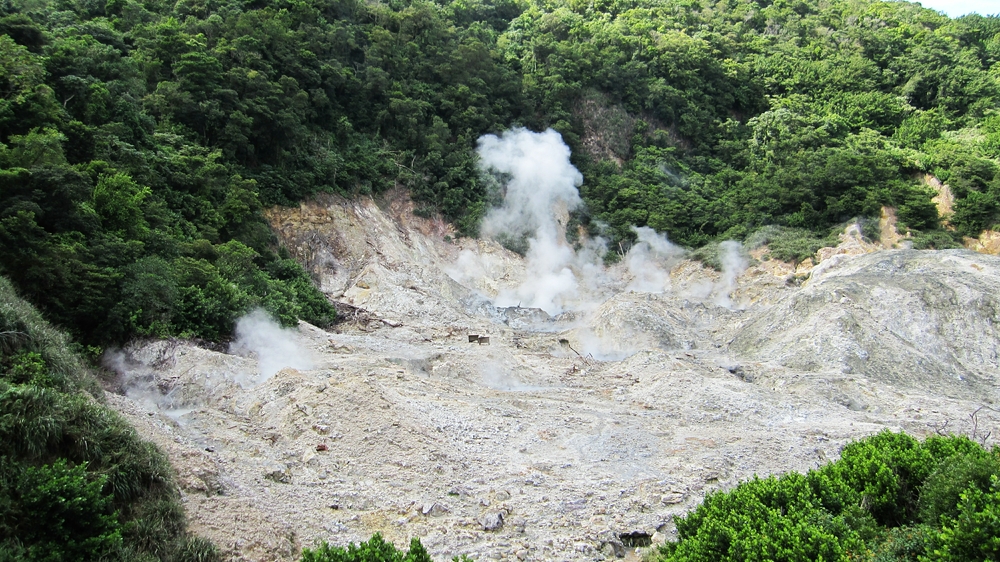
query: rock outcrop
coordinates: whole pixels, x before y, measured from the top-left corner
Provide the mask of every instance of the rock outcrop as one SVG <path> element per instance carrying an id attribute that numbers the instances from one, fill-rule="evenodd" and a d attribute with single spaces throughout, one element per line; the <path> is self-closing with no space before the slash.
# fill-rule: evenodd
<path id="1" fill-rule="evenodd" d="M 593 305 L 553 315 L 537 309 L 494 306 L 493 299 L 528 276 L 522 259 L 493 242 L 445 239 L 451 234 L 438 222 L 413 216 L 410 205 L 397 194 L 383 201 L 327 199 L 268 213 L 281 240 L 311 270 L 329 296 L 351 313 L 330 332 L 303 324 L 289 335 L 313 366 L 258 379 L 256 359 L 198 348 L 190 342 L 154 342 L 126 350 L 116 363 L 126 395 L 111 395 L 110 402 L 167 451 L 178 471 L 191 528 L 217 542 L 230 560 L 294 560 L 303 545 L 365 541 L 376 531 L 401 546 L 418 536 L 437 560 L 466 553 L 478 559 L 582 561 L 621 557 L 637 560 L 632 545 L 671 538 L 672 518 L 694 507 L 706 493 L 757 475 L 809 469 L 836 457 L 845 442 L 887 428 L 925 435 L 943 430 L 983 434 L 1000 421 L 990 404 L 996 397 L 1000 258 L 966 252 L 889 251 L 834 255 L 819 263 L 801 285 L 791 266 L 773 260 L 752 266 L 729 288 L 720 274 L 688 260 L 673 267 L 666 293 L 626 291 L 627 282 L 613 282 Z M 604 273 L 613 280 L 624 273 L 613 267 Z"/>
<path id="2" fill-rule="evenodd" d="M 904 388 L 916 387 L 945 395 L 994 400 L 998 398 L 996 377 L 1000 370 L 1000 258 L 962 251 L 923 252 L 912 250 L 895 250 L 848 258 L 835 257 L 814 268 L 806 286 L 744 323 L 735 337 L 731 350 L 752 360 L 776 362 L 788 368 L 809 372 L 825 370 L 862 376 Z"/>

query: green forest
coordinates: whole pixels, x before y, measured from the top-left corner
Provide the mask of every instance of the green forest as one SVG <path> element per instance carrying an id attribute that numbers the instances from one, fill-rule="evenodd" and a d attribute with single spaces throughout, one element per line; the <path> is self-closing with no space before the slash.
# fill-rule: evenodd
<path id="1" fill-rule="evenodd" d="M 635 226 L 649 226 L 690 249 L 729 239 L 773 242 L 789 260 L 806 256 L 848 220 L 875 221 L 883 206 L 893 206 L 916 248 L 948 248 L 1000 223 L 1000 17 L 967 16 L 954 20 L 907 1 L 846 0 L 0 0 L 0 439 L 0 560 L 215 560 L 216 547 L 188 534 L 172 471 L 164 456 L 102 403 L 98 381 L 85 364 L 106 347 L 145 337 L 180 337 L 218 342 L 230 339 L 236 317 L 261 306 L 287 326 L 301 319 L 324 327 L 337 319 L 333 307 L 273 234 L 261 211 L 328 192 L 354 198 L 405 188 L 422 216 L 441 216 L 470 237 L 499 195 L 477 168 L 476 139 L 517 127 L 560 132 L 585 180 L 579 190 L 586 204 L 571 220 L 593 234 L 628 245 Z M 905 436 L 884 434 L 845 448 L 842 460 L 810 473 L 749 481 L 730 493 L 716 493 L 678 525 L 679 539 L 654 554 L 664 560 L 786 559 L 953 560 L 997 559 L 1000 514 L 996 454 L 957 437 L 919 443 Z M 376 537 L 356 548 L 322 547 L 304 553 L 306 560 L 427 559 L 419 540 L 404 554 Z M 954 215 L 939 217 L 925 173 L 947 182 L 955 196 Z M 739 516 L 748 513 L 769 531 L 763 536 Z"/>
<path id="2" fill-rule="evenodd" d="M 319 192 L 368 196 L 398 185 L 409 190 L 423 215 L 440 214 L 470 236 L 497 195 L 478 174 L 475 139 L 516 126 L 560 131 L 585 179 L 581 192 L 587 205 L 573 220 L 616 244 L 634 238 L 630 226 L 650 226 L 689 248 L 727 238 L 792 236 L 807 248 L 849 219 L 877 218 L 882 205 L 892 205 L 917 247 L 950 247 L 1000 222 L 1000 66 L 1000 18 L 973 15 L 954 20 L 909 2 L 855 0 L 484 0 L 359 2 L 352 0 L 3 0 L 0 17 L 0 271 L 55 324 L 94 348 L 150 335 L 226 339 L 238 315 L 260 305 L 288 325 L 300 318 L 324 326 L 335 313 L 271 233 L 260 211 L 265 206 L 294 203 Z M 951 186 L 957 200 L 946 230 L 919 175 L 931 173 Z"/>

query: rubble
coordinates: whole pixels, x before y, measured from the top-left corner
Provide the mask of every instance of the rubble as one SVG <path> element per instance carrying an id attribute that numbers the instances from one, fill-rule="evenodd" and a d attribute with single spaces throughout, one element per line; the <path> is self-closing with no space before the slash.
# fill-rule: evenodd
<path id="1" fill-rule="evenodd" d="M 127 395 L 109 394 L 109 403 L 164 449 L 177 470 L 191 531 L 216 541 L 229 561 L 297 560 L 303 546 L 365 541 L 376 531 L 402 548 L 418 536 L 436 560 L 466 554 L 480 560 L 640 560 L 636 551 L 674 536 L 672 520 L 696 506 L 705 494 L 757 475 L 807 470 L 836 458 L 843 444 L 886 428 L 925 437 L 941 429 L 984 435 L 1000 418 L 988 405 L 996 400 L 1000 258 L 966 252 L 885 251 L 831 257 L 814 268 L 802 286 L 786 283 L 793 269 L 774 260 L 753 265 L 739 278 L 729 308 L 697 297 L 696 284 L 716 281 L 719 274 L 686 260 L 670 271 L 672 291 L 663 293 L 619 292 L 592 308 L 553 316 L 536 309 L 492 307 L 492 296 L 524 278 L 523 260 L 492 242 L 466 239 L 444 242 L 440 226 L 413 216 L 406 198 L 346 201 L 328 195 L 315 202 L 268 212 L 279 237 L 350 316 L 329 332 L 302 322 L 292 336 L 313 361 L 310 369 L 283 369 L 257 385 L 247 383 L 256 361 L 183 342 L 146 342 L 125 351 L 120 382 Z M 481 276 L 458 282 L 447 273 L 464 249 L 483 257 Z"/>

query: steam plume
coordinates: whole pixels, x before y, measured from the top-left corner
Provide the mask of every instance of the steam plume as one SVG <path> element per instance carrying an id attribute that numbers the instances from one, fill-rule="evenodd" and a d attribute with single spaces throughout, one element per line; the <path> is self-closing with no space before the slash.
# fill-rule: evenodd
<path id="1" fill-rule="evenodd" d="M 721 243 L 719 247 L 719 259 L 722 266 L 721 277 L 714 290 L 715 296 L 714 300 L 715 304 L 728 308 L 733 308 L 733 303 L 731 299 L 731 293 L 736 289 L 738 276 L 748 267 L 748 262 L 743 252 L 743 248 L 740 242 L 729 240 Z"/>
<path id="2" fill-rule="evenodd" d="M 578 295 L 579 281 L 572 268 L 578 255 L 565 242 L 565 227 L 568 213 L 583 204 L 576 187 L 582 183 L 582 174 L 569 162 L 570 151 L 558 133 L 550 129 L 540 134 L 518 127 L 499 136 L 487 135 L 479 138 L 477 151 L 483 171 L 493 170 L 509 176 L 502 206 L 491 211 L 483 221 L 482 234 L 493 237 L 500 234 L 528 237 L 527 266 L 527 280 L 515 290 L 501 293 L 496 304 L 500 306 L 520 305 L 542 309 L 551 314 L 559 314 Z"/>
<path id="3" fill-rule="evenodd" d="M 625 259 L 629 274 L 633 277 L 627 288 L 637 292 L 661 293 L 670 290 L 669 270 L 682 260 L 685 250 L 671 243 L 665 234 L 659 234 L 650 227 L 633 227 L 632 230 L 636 233 L 638 240 L 630 249 Z"/>
<path id="4" fill-rule="evenodd" d="M 238 319 L 235 332 L 237 337 L 230 345 L 230 352 L 239 355 L 255 355 L 258 363 L 258 375 L 249 381 L 250 385 L 261 384 L 283 368 L 308 369 L 312 367 L 312 362 L 306 353 L 297 344 L 293 330 L 281 328 L 264 310 L 257 309 Z"/>
<path id="5" fill-rule="evenodd" d="M 485 135 L 477 142 L 481 171 L 503 180 L 503 203 L 484 218 L 480 233 L 485 237 L 505 237 L 513 241 L 527 241 L 524 280 L 519 285 L 495 288 L 489 292 L 496 295 L 492 303 L 499 307 L 521 306 L 541 309 L 553 316 L 568 310 L 576 312 L 596 312 L 609 297 L 623 289 L 647 293 L 677 292 L 684 297 L 732 308 L 731 295 L 739 275 L 747 266 L 740 243 L 726 242 L 720 245 L 721 278 L 716 283 L 706 278 L 677 289 L 671 286 L 670 271 L 684 258 L 685 250 L 671 243 L 667 237 L 648 227 L 632 227 L 638 240 L 623 257 L 623 265 L 609 269 L 602 266 L 608 243 L 601 238 L 585 238 L 576 250 L 566 242 L 566 227 L 570 212 L 583 204 L 577 189 L 583 178 L 570 161 L 570 150 L 554 130 L 537 133 L 518 128 L 499 135 Z M 493 267 L 487 257 L 466 249 L 446 273 L 465 286 L 483 288 L 483 278 L 498 278 L 503 266 Z M 616 346 L 596 345 L 601 338 L 596 333 L 588 339 L 581 331 L 581 339 L 602 356 L 615 357 L 627 352 Z"/>

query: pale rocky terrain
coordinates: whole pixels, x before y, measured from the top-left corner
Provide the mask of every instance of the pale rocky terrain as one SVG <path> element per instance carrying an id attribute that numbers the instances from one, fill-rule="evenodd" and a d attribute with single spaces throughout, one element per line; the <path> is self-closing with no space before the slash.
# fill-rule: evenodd
<path id="1" fill-rule="evenodd" d="M 231 560 L 291 560 L 321 539 L 341 545 L 380 533 L 404 549 L 410 537 L 419 537 L 437 560 L 465 553 L 478 560 L 565 560 L 638 559 L 635 543 L 671 539 L 673 518 L 695 507 L 706 494 L 754 476 L 809 469 L 836 458 L 845 442 L 886 429 L 923 436 L 957 431 L 993 445 L 991 430 L 998 427 L 998 352 L 1000 348 L 1000 258 L 968 251 L 925 252 L 883 249 L 849 230 L 838 248 L 824 252 L 816 266 L 797 269 L 757 251 L 727 300 L 718 298 L 719 273 L 686 260 L 671 269 L 669 292 L 631 292 L 621 265 L 607 271 L 606 297 L 586 308 L 552 317 L 537 309 L 493 307 L 492 297 L 526 277 L 523 259 L 490 241 L 454 238 L 446 223 L 416 218 L 406 198 L 396 193 L 383 201 L 326 199 L 268 213 L 279 238 L 309 270 L 348 319 L 328 332 L 303 323 L 291 336 L 312 367 L 285 370 L 257 381 L 257 360 L 174 340 L 135 344 L 117 361 L 121 386 L 108 400 L 167 452 L 177 469 L 192 530 L 215 541 Z M 478 257 L 474 265 L 455 273 L 464 249 Z M 488 343 L 470 343 L 470 334 L 489 337 Z"/>

